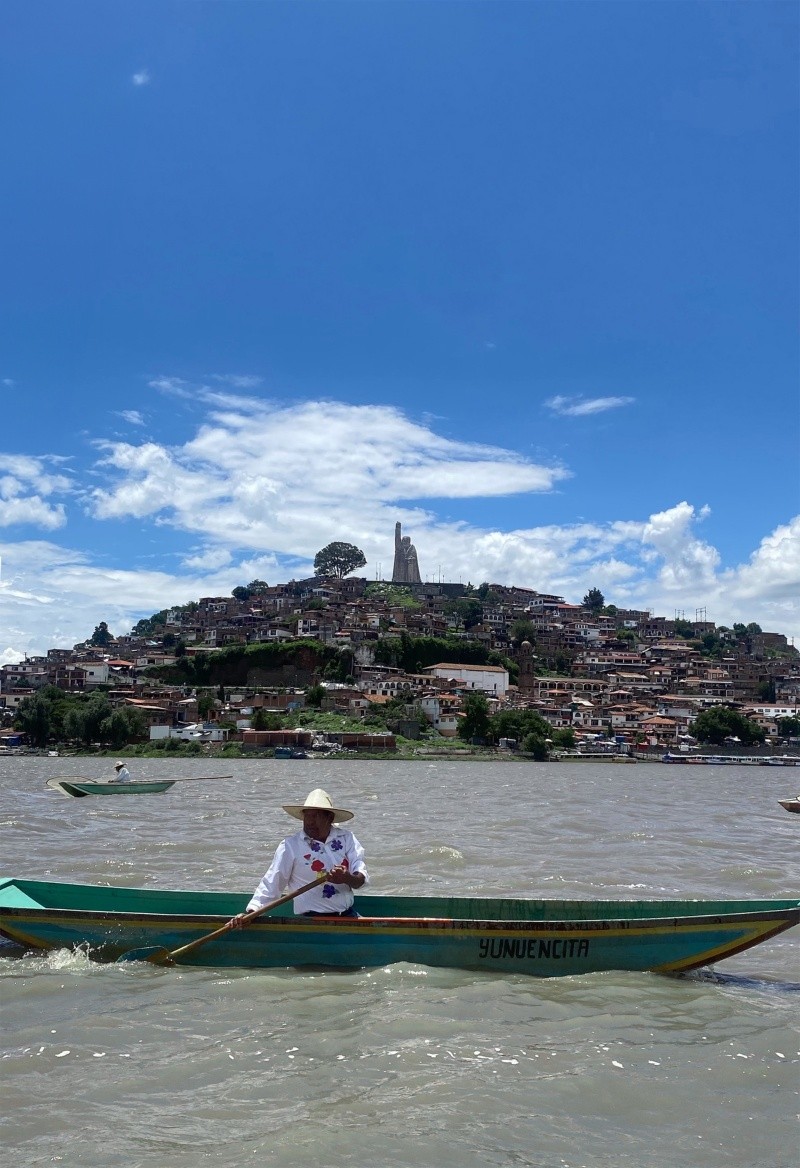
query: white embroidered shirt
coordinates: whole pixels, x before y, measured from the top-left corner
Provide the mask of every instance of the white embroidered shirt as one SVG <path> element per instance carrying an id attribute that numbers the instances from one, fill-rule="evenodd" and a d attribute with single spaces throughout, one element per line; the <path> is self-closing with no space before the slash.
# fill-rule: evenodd
<path id="1" fill-rule="evenodd" d="M 351 832 L 333 825 L 325 842 L 312 839 L 301 830 L 283 840 L 276 850 L 272 863 L 259 884 L 247 906 L 248 913 L 262 907 L 271 901 L 312 881 L 318 875 L 342 863 L 352 872 L 362 874 L 367 884 L 369 880 L 362 846 Z M 308 912 L 339 913 L 351 907 L 354 901 L 353 889 L 346 885 L 326 882 L 296 898 L 293 903 L 296 915 Z"/>

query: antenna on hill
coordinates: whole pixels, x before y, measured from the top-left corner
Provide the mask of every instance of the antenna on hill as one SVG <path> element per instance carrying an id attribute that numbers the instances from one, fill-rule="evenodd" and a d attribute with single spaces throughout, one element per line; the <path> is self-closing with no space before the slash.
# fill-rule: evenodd
<path id="1" fill-rule="evenodd" d="M 705 606 L 696 609 L 695 618 L 695 623 L 707 623 L 707 610 Z"/>
<path id="2" fill-rule="evenodd" d="M 685 620 L 685 610 L 675 609 L 674 620 Z"/>

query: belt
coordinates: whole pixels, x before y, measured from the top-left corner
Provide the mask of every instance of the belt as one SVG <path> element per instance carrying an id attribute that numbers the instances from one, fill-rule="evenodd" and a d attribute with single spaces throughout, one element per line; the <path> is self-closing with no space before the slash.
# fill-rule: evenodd
<path id="1" fill-rule="evenodd" d="M 351 907 L 338 912 L 334 911 L 329 912 L 319 911 L 308 911 L 298 915 L 306 917 L 357 917 L 360 915 Z"/>

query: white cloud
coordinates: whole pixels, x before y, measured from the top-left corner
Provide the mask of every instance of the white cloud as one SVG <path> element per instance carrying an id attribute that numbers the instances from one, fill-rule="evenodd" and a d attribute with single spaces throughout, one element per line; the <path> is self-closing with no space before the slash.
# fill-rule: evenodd
<path id="1" fill-rule="evenodd" d="M 390 407 L 357 407 L 327 402 L 311 402 L 289 407 L 274 407 L 255 400 L 217 395 L 215 407 L 193 440 L 178 448 L 150 444 L 105 444 L 103 465 L 111 478 L 110 486 L 93 490 L 92 504 L 96 518 L 157 516 L 183 530 L 215 538 L 223 545 L 313 555 L 330 523 L 329 508 L 352 518 L 351 538 L 364 539 L 364 527 L 392 526 L 399 501 L 493 497 L 550 490 L 569 475 L 563 467 L 535 464 L 508 450 L 447 440 Z"/>
<path id="2" fill-rule="evenodd" d="M 589 416 L 631 404 L 636 400 L 632 397 L 626 396 L 611 396 L 585 399 L 581 397 L 556 396 L 544 402 L 547 407 L 559 415 L 572 417 Z"/>
<path id="3" fill-rule="evenodd" d="M 720 559 L 717 550 L 695 537 L 692 529 L 696 518 L 705 518 L 709 512 L 704 508 L 697 517 L 693 507 L 685 501 L 668 510 L 652 515 L 643 532 L 643 542 L 650 545 L 662 561 L 660 576 L 661 585 L 667 592 L 690 588 L 696 593 L 713 583 Z"/>
<path id="4" fill-rule="evenodd" d="M 52 530 L 62 527 L 66 521 L 64 504 L 46 502 L 44 497 L 59 493 L 69 493 L 72 488 L 71 480 L 66 476 L 47 472 L 46 465 L 47 460 L 28 456 L 0 454 L 0 527 L 25 524 Z M 30 490 L 35 484 L 35 491 Z"/>
<path id="5" fill-rule="evenodd" d="M 181 561 L 182 566 L 190 569 L 203 570 L 215 570 L 228 566 L 232 561 L 232 556 L 229 550 L 222 548 L 211 547 L 183 557 Z"/>
<path id="6" fill-rule="evenodd" d="M 216 374 L 211 377 L 212 379 L 221 383 L 226 384 L 238 389 L 256 389 L 262 384 L 263 378 L 254 375 Z"/>
<path id="7" fill-rule="evenodd" d="M 748 562 L 733 573 L 724 575 L 726 579 L 735 578 L 737 588 L 742 596 L 758 597 L 766 592 L 772 598 L 797 598 L 800 588 L 800 517 L 795 517 L 788 524 L 780 526 L 763 540 Z"/>
<path id="8" fill-rule="evenodd" d="M 32 525 L 48 530 L 54 530 L 64 526 L 67 520 L 63 504 L 51 506 L 35 495 L 22 498 L 0 498 L 0 528 L 15 525 Z"/>
<path id="9" fill-rule="evenodd" d="M 139 411 L 133 410 L 125 410 L 119 412 L 119 416 L 132 425 L 141 426 L 145 425 L 145 420 L 143 416 Z"/>
<path id="10" fill-rule="evenodd" d="M 131 79 L 134 86 L 139 87 L 144 86 L 150 83 L 151 79 L 149 72 L 145 67 L 133 74 Z"/>
<path id="11" fill-rule="evenodd" d="M 111 568 L 82 553 L 44 541 L 21 541 L 15 544 L 0 544 L 4 578 L 0 582 L 0 624 L 9 657 L 46 652 L 47 648 L 68 647 L 89 636 L 100 620 L 105 620 L 114 634 L 127 633 L 137 619 L 173 604 L 183 604 L 205 595 L 227 595 L 236 585 L 254 578 L 249 574 L 244 581 L 239 566 L 232 566 L 226 571 L 179 575 L 158 571 Z"/>
<path id="12" fill-rule="evenodd" d="M 717 623 L 758 621 L 764 628 L 800 638 L 800 518 L 768 534 L 744 565 L 723 568 L 718 550 L 699 531 L 710 526 L 710 512 L 685 500 L 657 513 L 607 522 L 501 528 L 447 520 L 444 501 L 552 491 L 568 479 L 566 468 L 534 463 L 511 451 L 443 438 L 432 421 L 418 423 L 394 408 L 317 401 L 285 406 L 203 388 L 206 419 L 189 442 L 172 447 L 156 442 L 102 444 L 98 463 L 86 472 L 103 483 L 83 498 L 89 515 L 115 538 L 118 522 L 132 520 L 155 535 L 160 568 L 170 544 L 169 529 L 192 537 L 193 546 L 168 570 L 142 569 L 119 556 L 113 561 L 34 540 L 1 547 L 5 577 L 0 583 L 0 626 L 7 652 L 38 652 L 85 638 L 102 619 L 116 632 L 126 632 L 141 616 L 206 595 L 228 595 L 233 587 L 258 577 L 273 583 L 310 574 L 315 553 L 335 537 L 364 549 L 367 577 L 391 572 L 394 524 L 399 519 L 417 547 L 423 578 L 516 584 L 579 600 L 590 587 L 600 587 L 609 603 L 651 610 L 665 616 L 702 609 Z M 51 494 L 70 489 L 71 480 L 48 469 L 52 459 L 0 456 L 0 506 L 39 508 L 43 527 L 64 516 L 38 487 L 44 479 Z M 166 378 L 169 392 L 195 396 L 198 388 Z"/>

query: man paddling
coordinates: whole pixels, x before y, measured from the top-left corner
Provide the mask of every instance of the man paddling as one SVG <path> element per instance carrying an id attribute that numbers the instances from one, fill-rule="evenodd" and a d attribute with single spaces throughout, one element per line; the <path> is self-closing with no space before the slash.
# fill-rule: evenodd
<path id="1" fill-rule="evenodd" d="M 130 781 L 130 773 L 124 762 L 120 760 L 114 764 L 115 775 L 109 781 L 113 783 L 122 783 Z"/>
<path id="2" fill-rule="evenodd" d="M 314 789 L 302 805 L 284 805 L 283 810 L 303 823 L 303 829 L 287 837 L 279 844 L 271 864 L 254 893 L 246 909 L 247 914 L 264 906 L 286 893 L 302 887 L 325 873 L 325 882 L 296 897 L 294 904 L 295 914 L 306 916 L 358 916 L 354 908 L 354 890 L 362 888 L 369 880 L 363 849 L 353 833 L 336 825 L 353 819 L 352 811 L 334 807 L 328 794 L 323 789 Z M 231 919 L 231 927 L 240 928 L 245 912 Z"/>

